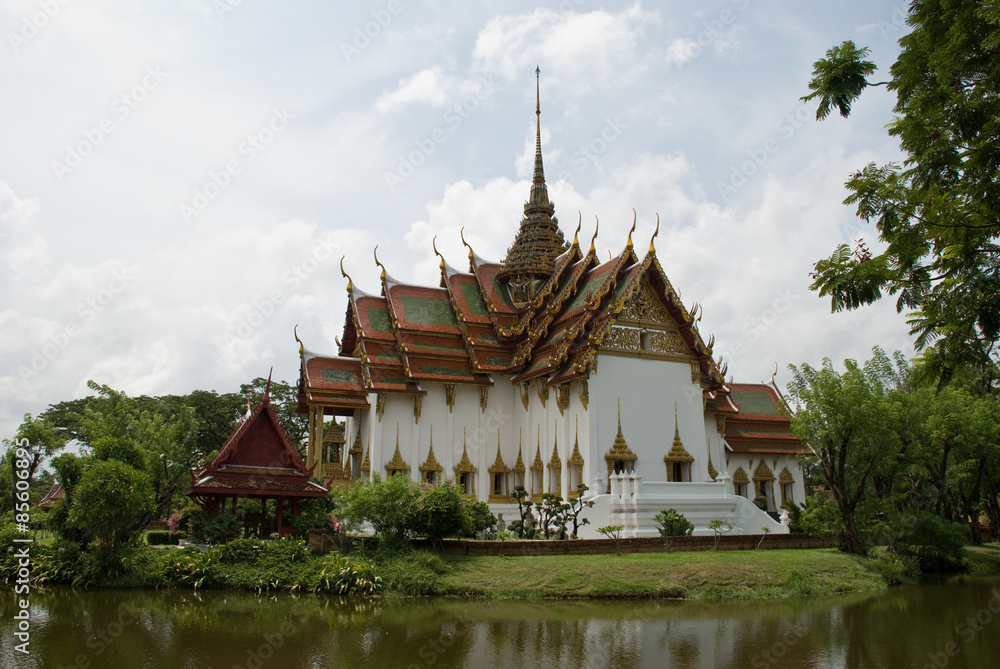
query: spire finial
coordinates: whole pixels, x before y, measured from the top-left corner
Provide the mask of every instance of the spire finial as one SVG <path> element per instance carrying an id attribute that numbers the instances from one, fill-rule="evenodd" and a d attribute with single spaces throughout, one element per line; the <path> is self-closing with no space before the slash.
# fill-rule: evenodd
<path id="1" fill-rule="evenodd" d="M 658 236 L 659 228 L 659 215 L 657 212 L 656 217 L 656 227 L 652 236 L 650 240 L 649 251 L 650 255 L 651 254 L 655 253 L 654 240 Z"/>
<path id="2" fill-rule="evenodd" d="M 530 197 L 530 203 L 537 204 L 548 205 L 549 203 L 544 174 L 541 150 L 540 121 L 540 93 L 539 84 L 540 70 L 536 65 L 536 150 L 534 172 L 532 187 Z"/>
<path id="3" fill-rule="evenodd" d="M 675 440 L 679 439 L 679 433 L 678 412 L 678 408 L 677 401 L 675 401 Z"/>
<path id="4" fill-rule="evenodd" d="M 618 436 L 622 436 L 621 422 L 620 405 L 620 396 L 617 401 L 618 408 L 617 413 L 618 411 Z"/>
<path id="5" fill-rule="evenodd" d="M 345 272 L 343 261 L 346 256 L 342 256 L 340 263 L 340 267 L 343 277 L 348 279 L 348 283 L 347 290 L 350 294 L 353 288 L 353 283 L 349 275 Z"/>
<path id="6" fill-rule="evenodd" d="M 271 384 L 271 380 L 273 372 L 273 367 L 271 367 L 265 388 L 262 398 L 261 403 L 268 406 L 270 399 L 270 395 L 269 395 Z"/>
<path id="7" fill-rule="evenodd" d="M 596 253 L 595 246 L 595 241 L 598 235 L 599 229 L 599 218 L 595 216 L 595 229 L 594 234 L 592 238 L 589 251 L 592 253 Z"/>
<path id="8" fill-rule="evenodd" d="M 440 259 L 439 267 L 442 272 L 445 270 L 445 260 L 442 254 L 437 250 L 436 245 L 436 240 L 437 234 L 432 239 L 432 247 L 434 252 Z"/>
<path id="9" fill-rule="evenodd" d="M 633 213 L 634 217 L 632 226 L 628 234 L 627 245 L 629 249 L 633 248 L 632 235 L 636 227 L 637 214 L 635 209 L 633 209 Z"/>
<path id="10" fill-rule="evenodd" d="M 293 329 L 295 339 L 299 344 L 299 350 L 300 356 L 304 351 L 304 345 L 302 341 L 299 337 L 297 331 L 298 324 L 296 324 Z"/>
<path id="11" fill-rule="evenodd" d="M 376 244 L 373 253 L 376 264 L 381 268 L 381 281 L 385 283 L 387 275 L 385 266 L 380 262 L 377 256 L 377 252 L 378 244 Z"/>
<path id="12" fill-rule="evenodd" d="M 578 225 L 574 233 L 573 244 L 574 248 L 579 246 L 578 238 L 578 234 L 582 226 L 582 212 L 578 212 Z"/>

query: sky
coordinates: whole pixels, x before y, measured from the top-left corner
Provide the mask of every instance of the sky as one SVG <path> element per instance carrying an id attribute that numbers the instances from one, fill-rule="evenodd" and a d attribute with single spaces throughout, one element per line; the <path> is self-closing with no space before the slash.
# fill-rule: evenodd
<path id="1" fill-rule="evenodd" d="M 299 362 L 294 327 L 309 350 L 333 354 L 347 306 L 340 261 L 362 291 L 380 290 L 373 248 L 396 280 L 436 286 L 440 275 L 431 239 L 453 267 L 468 267 L 460 229 L 480 257 L 500 261 L 514 238 L 529 192 L 535 137 L 535 67 L 540 68 L 542 142 L 549 193 L 568 240 L 579 222 L 584 245 L 601 221 L 596 246 L 602 258 L 621 251 L 635 216 L 637 250 L 645 250 L 659 214 L 658 259 L 685 303 L 703 306 L 701 329 L 738 383 L 775 380 L 782 388 L 792 376 L 787 366 L 868 358 L 874 345 L 914 354 L 907 326 L 891 298 L 854 312 L 831 314 L 829 301 L 808 290 L 813 263 L 859 237 L 877 251 L 877 234 L 844 204 L 846 179 L 867 164 L 901 160 L 897 142 L 886 134 L 894 99 L 881 87 L 865 92 L 849 119 L 814 120 L 815 105 L 802 102 L 815 60 L 846 39 L 867 46 L 884 79 L 907 29 L 901 0 L 847 0 L 836 3 L 746 0 L 611 2 L 556 0 L 547 3 L 418 1 L 341 2 L 240 0 L 0 0 L 0 76 L 4 90 L 0 113 L 0 437 L 12 437 L 25 413 L 39 414 L 50 404 L 86 396 L 88 379 L 134 395 L 186 394 L 196 389 L 229 392 L 274 368 L 274 378 L 295 382 Z"/>

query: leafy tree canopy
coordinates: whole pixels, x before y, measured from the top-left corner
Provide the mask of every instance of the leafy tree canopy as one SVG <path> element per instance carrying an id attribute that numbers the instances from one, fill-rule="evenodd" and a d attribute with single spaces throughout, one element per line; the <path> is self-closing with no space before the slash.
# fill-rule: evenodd
<path id="1" fill-rule="evenodd" d="M 954 367 L 967 362 L 982 368 L 995 363 L 1000 332 L 1000 247 L 997 243 L 1000 223 L 1000 2 L 969 0 L 915 0 L 910 3 L 908 21 L 913 30 L 899 41 L 902 48 L 886 82 L 868 82 L 877 65 L 865 59 L 870 51 L 845 41 L 816 62 L 807 100 L 818 99 L 817 119 L 826 118 L 834 108 L 846 118 L 854 101 L 870 85 L 885 85 L 898 96 L 894 117 L 888 127 L 906 155 L 903 164 L 866 165 L 845 183 L 850 193 L 844 204 L 856 205 L 857 215 L 866 222 L 874 222 L 886 250 L 874 255 L 861 240 L 853 249 L 845 244 L 815 264 L 813 290 L 831 298 L 832 310 L 855 309 L 889 295 L 897 295 L 897 311 L 906 312 L 918 350 L 935 347 L 944 385 Z"/>

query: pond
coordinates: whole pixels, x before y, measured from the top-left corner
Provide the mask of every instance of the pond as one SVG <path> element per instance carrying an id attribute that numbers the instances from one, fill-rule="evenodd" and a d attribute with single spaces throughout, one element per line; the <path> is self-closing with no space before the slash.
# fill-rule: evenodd
<path id="1" fill-rule="evenodd" d="M 6 668 L 241 668 L 468 667 L 765 668 L 857 667 L 861 668 L 992 667 L 1000 656 L 1000 580 L 966 579 L 899 588 L 876 594 L 779 601 L 693 603 L 676 601 L 471 601 L 449 599 L 354 601 L 308 595 L 265 595 L 212 591 L 89 591 L 58 587 L 38 588 L 31 592 L 29 654 L 17 652 L 15 597 L 1 598 L 0 665 Z"/>

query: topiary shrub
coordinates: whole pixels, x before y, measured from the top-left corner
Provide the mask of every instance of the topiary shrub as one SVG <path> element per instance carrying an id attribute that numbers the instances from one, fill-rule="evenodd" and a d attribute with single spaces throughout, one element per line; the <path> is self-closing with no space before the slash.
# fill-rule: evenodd
<path id="1" fill-rule="evenodd" d="M 181 536 L 181 535 L 167 531 L 154 530 L 146 533 L 145 538 L 146 544 L 150 546 L 165 545 L 177 545 Z"/>
<path id="2" fill-rule="evenodd" d="M 695 526 L 682 514 L 672 508 L 668 510 L 663 510 L 654 516 L 653 520 L 659 525 L 658 530 L 665 543 L 669 552 L 670 541 L 670 537 L 691 535 Z"/>

